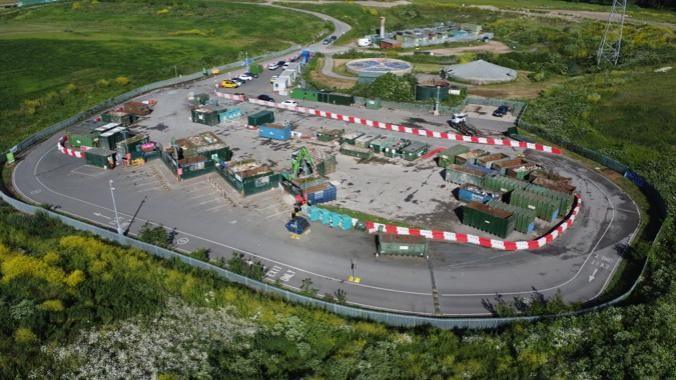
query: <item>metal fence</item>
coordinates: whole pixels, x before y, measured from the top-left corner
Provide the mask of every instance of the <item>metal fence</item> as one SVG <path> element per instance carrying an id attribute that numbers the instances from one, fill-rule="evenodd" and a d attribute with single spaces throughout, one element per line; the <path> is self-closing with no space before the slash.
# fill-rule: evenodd
<path id="1" fill-rule="evenodd" d="M 151 83 L 107 100 L 97 105 L 86 111 L 77 114 L 65 120 L 52 125 L 22 141 L 10 149 L 15 155 L 26 150 L 31 146 L 72 125 L 87 119 L 112 107 L 146 93 L 162 88 L 186 83 L 205 78 L 203 71 L 191 74 Z M 294 45 L 284 50 L 260 55 L 251 59 L 254 61 L 265 60 L 285 55 L 300 49 L 300 45 Z M 241 62 L 235 62 L 218 67 L 219 70 L 224 71 L 243 67 Z"/>
<path id="2" fill-rule="evenodd" d="M 190 266 L 211 272 L 231 282 L 242 285 L 257 291 L 299 304 L 323 309 L 346 317 L 364 319 L 383 323 L 390 326 L 409 327 L 428 325 L 448 329 L 494 329 L 504 325 L 519 322 L 529 322 L 546 318 L 578 315 L 614 305 L 628 298 L 637 286 L 638 281 L 624 294 L 608 302 L 592 307 L 551 316 L 536 316 L 469 318 L 450 318 L 399 314 L 333 303 L 303 295 L 259 281 L 251 279 L 203 261 L 122 235 L 106 229 L 80 221 L 65 215 L 28 204 L 16 199 L 0 190 L 0 198 L 18 211 L 31 214 L 43 212 L 78 230 L 90 232 L 104 239 L 139 249 L 163 259 L 176 259 Z M 202 72 L 190 75 L 153 83 L 106 101 L 88 110 L 61 122 L 57 123 L 42 131 L 33 135 L 13 148 L 14 153 L 19 153 L 62 129 L 114 105 L 123 102 L 146 92 L 202 78 Z M 254 60 L 262 60 L 286 54 L 299 48 L 294 46 L 283 51 L 259 56 Z M 239 67 L 239 62 L 219 67 L 219 69 L 224 70 Z M 5 155 L 0 157 L 0 165 L 5 163 Z M 645 264 L 641 273 L 645 271 Z"/>

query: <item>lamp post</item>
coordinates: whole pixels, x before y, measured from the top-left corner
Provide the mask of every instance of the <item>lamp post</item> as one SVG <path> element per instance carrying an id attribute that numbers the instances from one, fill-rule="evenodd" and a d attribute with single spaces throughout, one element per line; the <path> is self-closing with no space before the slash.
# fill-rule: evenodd
<path id="1" fill-rule="evenodd" d="M 110 179 L 109 184 L 114 211 L 115 216 L 115 220 L 117 228 L 117 233 L 120 235 L 124 234 L 123 233 L 120 223 L 117 209 L 116 204 L 114 193 L 115 188 L 113 186 L 113 181 L 114 180 Z"/>
<path id="2" fill-rule="evenodd" d="M 434 111 L 434 116 L 439 116 L 439 109 L 440 103 L 439 105 L 440 99 L 440 87 L 438 84 L 436 87 L 436 99 Z"/>

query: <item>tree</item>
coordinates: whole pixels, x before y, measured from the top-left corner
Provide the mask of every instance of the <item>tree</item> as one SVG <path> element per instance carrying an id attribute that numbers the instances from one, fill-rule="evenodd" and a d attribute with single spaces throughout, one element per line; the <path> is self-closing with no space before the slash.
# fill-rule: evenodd
<path id="1" fill-rule="evenodd" d="M 167 230 L 161 225 L 157 226 L 154 226 L 147 222 L 141 227 L 140 232 L 138 236 L 139 240 L 165 248 L 169 247 L 171 243 L 171 236 Z"/>
<path id="2" fill-rule="evenodd" d="M 301 287 L 300 285 L 301 292 L 307 295 L 314 296 L 315 296 L 318 290 L 318 289 L 314 288 L 313 286 L 313 282 L 311 278 L 306 278 L 301 281 Z"/>
<path id="3" fill-rule="evenodd" d="M 411 75 L 406 75 L 402 77 L 397 76 L 391 73 L 386 73 L 378 78 L 368 86 L 366 93 L 367 97 L 374 98 L 379 98 L 394 101 L 402 101 L 402 102 L 414 100 L 415 82 L 415 77 Z"/>

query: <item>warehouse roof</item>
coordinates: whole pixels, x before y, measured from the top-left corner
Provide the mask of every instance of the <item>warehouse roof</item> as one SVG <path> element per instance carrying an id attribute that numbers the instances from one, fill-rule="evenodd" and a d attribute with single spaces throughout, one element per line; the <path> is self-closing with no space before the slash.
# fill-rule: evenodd
<path id="1" fill-rule="evenodd" d="M 517 79 L 517 73 L 515 70 L 497 65 L 483 60 L 478 60 L 463 64 L 458 64 L 445 67 L 444 70 L 446 72 L 447 76 L 466 81 L 479 84 L 511 81 Z"/>

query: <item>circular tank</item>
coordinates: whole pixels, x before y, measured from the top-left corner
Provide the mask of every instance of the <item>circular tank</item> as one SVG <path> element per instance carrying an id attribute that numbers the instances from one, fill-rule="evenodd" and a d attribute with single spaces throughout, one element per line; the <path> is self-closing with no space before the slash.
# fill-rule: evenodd
<path id="1" fill-rule="evenodd" d="M 412 71 L 412 64 L 402 60 L 387 58 L 367 58 L 363 59 L 357 59 L 349 61 L 346 65 L 347 70 L 356 74 L 365 73 L 379 73 L 383 74 L 388 73 L 392 73 L 396 75 L 401 75 L 409 73 Z"/>

